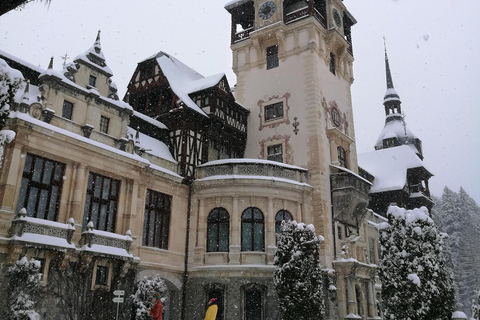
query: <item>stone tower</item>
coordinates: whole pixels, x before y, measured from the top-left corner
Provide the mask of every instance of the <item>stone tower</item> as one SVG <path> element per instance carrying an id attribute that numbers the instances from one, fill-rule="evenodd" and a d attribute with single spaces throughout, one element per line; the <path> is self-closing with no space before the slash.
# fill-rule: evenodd
<path id="1" fill-rule="evenodd" d="M 335 255 L 333 240 L 330 179 L 331 173 L 338 171 L 340 167 L 354 172 L 358 172 L 350 87 L 353 81 L 352 67 L 353 57 L 351 38 L 351 27 L 356 21 L 340 0 L 282 1 L 251 0 L 247 1 L 233 1 L 225 6 L 232 15 L 232 34 L 233 70 L 237 76 L 236 99 L 251 111 L 249 119 L 247 144 L 245 157 L 273 160 L 309 169 L 309 184 L 314 187 L 313 197 L 310 203 L 312 215 L 307 223 L 314 223 L 317 232 L 325 237 L 321 255 L 325 265 L 330 267 Z"/>

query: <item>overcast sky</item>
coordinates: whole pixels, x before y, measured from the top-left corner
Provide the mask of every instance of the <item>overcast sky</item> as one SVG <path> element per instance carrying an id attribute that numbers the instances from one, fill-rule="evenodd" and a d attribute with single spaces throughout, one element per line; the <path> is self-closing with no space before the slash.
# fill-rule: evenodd
<path id="1" fill-rule="evenodd" d="M 480 132 L 480 24 L 478 17 L 480 2 L 476 0 L 442 1 L 432 0 L 345 0 L 344 3 L 358 22 L 353 28 L 354 68 L 354 81 L 352 92 L 358 153 L 371 151 L 384 125 L 385 115 L 382 103 L 386 87 L 385 78 L 383 36 L 386 37 L 388 54 L 395 87 L 402 100 L 402 107 L 409 129 L 422 140 L 426 166 L 435 175 L 429 182 L 434 196 L 441 196 L 444 185 L 457 192 L 461 186 L 480 204 L 480 144 L 478 136 Z M 50 6 L 37 2 L 29 4 L 21 11 L 13 11 L 0 17 L 0 49 L 46 69 L 51 56 L 55 58 L 54 69 L 61 69 L 61 56 L 68 54 L 70 60 L 93 45 L 98 30 L 101 30 L 102 49 L 122 97 L 137 63 L 159 51 L 166 51 L 205 76 L 225 72 L 232 87 L 236 82 L 231 67 L 230 32 L 230 16 L 223 6 L 229 0 L 140 0 L 136 1 L 118 0 L 52 0 Z"/>

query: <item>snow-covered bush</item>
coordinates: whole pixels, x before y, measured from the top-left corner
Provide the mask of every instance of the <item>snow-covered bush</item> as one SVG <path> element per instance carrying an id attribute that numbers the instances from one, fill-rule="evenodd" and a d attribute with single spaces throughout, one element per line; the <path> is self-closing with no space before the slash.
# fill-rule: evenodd
<path id="1" fill-rule="evenodd" d="M 440 233 L 436 228 L 425 207 L 411 210 L 407 210 L 392 205 L 387 212 L 388 223 L 379 224 L 381 250 L 379 266 L 379 276 L 382 283 L 382 296 L 386 318 L 399 319 L 414 319 L 419 320 L 440 319 L 445 320 L 450 319 L 454 306 L 454 292 L 451 271 L 446 267 L 444 251 L 445 247 L 444 240 L 446 234 Z"/>
<path id="2" fill-rule="evenodd" d="M 138 288 L 136 292 L 132 297 L 136 315 L 135 320 L 150 320 L 151 318 L 148 312 L 153 307 L 152 300 L 153 294 L 157 292 L 160 293 L 161 297 L 163 296 L 167 289 L 165 282 L 159 275 L 152 277 L 145 277 L 136 284 Z"/>
<path id="3" fill-rule="evenodd" d="M 275 267 L 274 274 L 274 284 L 278 295 L 280 310 L 284 320 L 304 320 L 311 319 L 320 320 L 324 318 L 324 302 L 323 279 L 319 262 L 319 243 L 324 240 L 322 236 L 315 236 L 315 230 L 313 225 L 307 225 L 293 221 L 283 221 L 277 240 L 277 249 L 274 262 Z"/>
<path id="4" fill-rule="evenodd" d="M 13 105 L 16 92 L 21 88 L 24 80 L 22 74 L 17 70 L 10 68 L 4 59 L 0 59 L 0 129 L 4 127 L 9 114 L 10 106 Z M 8 130 L 0 130 L 0 166 L 0 168 L 3 156 L 4 144 L 12 142 L 16 134 L 12 131 Z"/>
<path id="5" fill-rule="evenodd" d="M 35 310 L 35 301 L 36 295 L 40 287 L 41 273 L 39 273 L 40 267 L 40 262 L 32 258 L 29 262 L 26 257 L 23 257 L 12 266 L 8 268 L 6 275 L 8 279 L 8 308 L 6 318 L 6 320 L 34 320 L 39 319 L 39 315 Z"/>

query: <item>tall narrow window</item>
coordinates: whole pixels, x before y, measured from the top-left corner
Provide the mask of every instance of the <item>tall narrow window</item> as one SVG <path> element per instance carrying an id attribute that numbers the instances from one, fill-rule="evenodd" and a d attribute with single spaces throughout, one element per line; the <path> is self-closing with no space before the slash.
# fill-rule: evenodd
<path id="1" fill-rule="evenodd" d="M 283 162 L 283 145 L 281 144 L 275 144 L 277 145 L 272 145 L 267 147 L 267 160 L 275 161 L 279 162 Z"/>
<path id="2" fill-rule="evenodd" d="M 244 307 L 245 320 L 262 320 L 263 318 L 262 295 L 261 291 L 257 289 L 249 289 L 245 291 L 245 302 Z"/>
<path id="3" fill-rule="evenodd" d="M 331 71 L 334 75 L 336 74 L 335 59 L 335 55 L 332 53 L 330 53 L 330 65 L 329 63 L 330 73 Z"/>
<path id="4" fill-rule="evenodd" d="M 337 151 L 338 157 L 339 165 L 346 168 L 347 166 L 346 152 L 344 148 L 340 146 L 337 147 Z"/>
<path id="5" fill-rule="evenodd" d="M 143 240 L 142 242 L 144 246 L 154 247 L 167 250 L 168 248 L 169 229 L 170 225 L 171 206 L 172 196 L 151 190 L 147 190 L 145 204 L 144 228 L 143 233 Z"/>
<path id="6" fill-rule="evenodd" d="M 281 210 L 277 212 L 275 219 L 275 231 L 277 235 L 280 231 L 282 221 L 290 221 L 292 220 L 292 216 L 291 215 L 287 210 Z"/>
<path id="7" fill-rule="evenodd" d="M 28 216 L 53 221 L 57 221 L 57 216 L 65 168 L 65 164 L 31 154 L 27 154 L 23 172 L 21 185 L 16 208 L 17 213 L 21 208 L 26 208 Z"/>
<path id="8" fill-rule="evenodd" d="M 207 252 L 228 252 L 229 248 L 229 214 L 225 209 L 221 208 L 215 208 L 209 213 L 207 221 Z"/>
<path id="9" fill-rule="evenodd" d="M 68 101 L 64 100 L 63 104 L 62 113 L 62 117 L 67 119 L 72 120 L 73 108 L 73 103 L 72 103 Z"/>
<path id="10" fill-rule="evenodd" d="M 96 80 L 97 78 L 95 76 L 91 75 L 89 77 L 89 85 L 93 87 L 96 87 Z"/>
<path id="11" fill-rule="evenodd" d="M 107 286 L 108 282 L 108 277 L 109 269 L 107 266 L 103 266 L 97 265 L 96 270 L 95 286 L 96 285 L 105 286 Z"/>
<path id="12" fill-rule="evenodd" d="M 264 217 L 262 212 L 257 208 L 253 207 L 249 207 L 243 211 L 241 218 L 242 224 L 241 228 L 242 234 L 242 251 L 264 251 Z"/>
<path id="13" fill-rule="evenodd" d="M 84 230 L 89 221 L 93 222 L 95 228 L 103 231 L 114 232 L 117 207 L 118 203 L 118 192 L 120 184 L 120 181 L 90 172 L 88 179 L 87 189 L 84 213 L 83 226 Z"/>
<path id="14" fill-rule="evenodd" d="M 280 102 L 276 103 L 264 106 L 264 116 L 265 122 L 279 119 L 283 118 L 284 114 L 283 109 L 283 102 Z"/>
<path id="15" fill-rule="evenodd" d="M 273 45 L 275 46 L 268 47 L 266 51 L 267 51 L 267 69 L 270 69 L 278 66 L 279 65 L 278 54 L 278 45 Z"/>
<path id="16" fill-rule="evenodd" d="M 107 134 L 108 133 L 109 125 L 109 121 L 110 119 L 106 117 L 102 116 L 101 115 L 100 124 L 100 132 Z"/>

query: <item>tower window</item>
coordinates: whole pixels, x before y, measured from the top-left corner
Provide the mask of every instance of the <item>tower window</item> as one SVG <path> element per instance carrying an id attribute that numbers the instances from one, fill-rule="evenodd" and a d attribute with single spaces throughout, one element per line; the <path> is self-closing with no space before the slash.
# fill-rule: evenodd
<path id="1" fill-rule="evenodd" d="M 335 55 L 332 53 L 330 53 L 330 66 L 329 64 L 330 72 L 331 72 L 335 75 L 336 74 L 335 59 Z"/>
<path id="2" fill-rule="evenodd" d="M 283 162 L 283 145 L 281 144 L 275 144 L 277 145 L 272 145 L 267 147 L 267 160 L 275 161 L 279 162 Z"/>
<path id="3" fill-rule="evenodd" d="M 72 120 L 73 108 L 73 103 L 72 103 L 68 101 L 64 101 L 63 104 L 62 113 L 62 117 L 67 119 Z"/>
<path id="4" fill-rule="evenodd" d="M 283 102 L 278 102 L 280 103 L 271 104 L 264 107 L 264 114 L 265 122 L 283 118 L 284 114 L 283 109 Z"/>
<path id="5" fill-rule="evenodd" d="M 102 116 L 101 115 L 100 124 L 100 132 L 107 134 L 108 133 L 109 123 L 109 118 Z"/>
<path id="6" fill-rule="evenodd" d="M 258 208 L 254 207 L 249 207 L 243 211 L 241 218 L 242 223 L 241 228 L 242 247 L 241 248 L 242 251 L 264 251 L 264 217 L 262 212 Z"/>
<path id="7" fill-rule="evenodd" d="M 337 150 L 339 165 L 346 168 L 347 166 L 346 156 L 346 152 L 344 148 L 340 146 L 336 148 L 338 149 Z"/>
<path id="8" fill-rule="evenodd" d="M 95 76 L 91 75 L 89 77 L 89 85 L 93 87 L 96 87 L 96 80 L 97 78 Z"/>
<path id="9" fill-rule="evenodd" d="M 268 47 L 267 50 L 267 69 L 272 69 L 270 68 L 278 67 L 279 63 L 278 56 L 278 45 L 273 45 L 275 46 Z"/>

